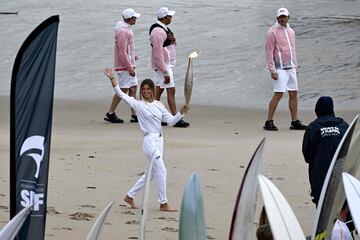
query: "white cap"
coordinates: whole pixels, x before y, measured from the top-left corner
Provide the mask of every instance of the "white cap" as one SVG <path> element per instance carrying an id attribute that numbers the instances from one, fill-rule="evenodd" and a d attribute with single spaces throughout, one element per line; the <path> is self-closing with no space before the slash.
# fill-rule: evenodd
<path id="1" fill-rule="evenodd" d="M 277 11 L 277 17 L 282 16 L 289 16 L 289 12 L 287 8 L 279 8 Z"/>
<path id="2" fill-rule="evenodd" d="M 126 9 L 125 9 L 122 14 L 122 15 L 124 19 L 128 19 L 132 17 L 134 17 L 139 18 L 140 16 L 140 14 L 135 12 L 134 9 L 130 8 Z"/>
<path id="3" fill-rule="evenodd" d="M 157 18 L 161 19 L 159 18 L 163 18 L 167 16 L 173 16 L 175 13 L 175 11 L 171 11 L 166 7 L 160 7 L 162 8 L 158 9 L 156 13 L 157 17 Z"/>

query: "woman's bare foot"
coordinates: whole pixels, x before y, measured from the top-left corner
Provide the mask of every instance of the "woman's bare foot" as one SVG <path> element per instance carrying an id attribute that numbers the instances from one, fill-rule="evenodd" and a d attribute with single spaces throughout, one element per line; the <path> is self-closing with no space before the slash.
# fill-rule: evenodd
<path id="1" fill-rule="evenodd" d="M 160 204 L 160 211 L 173 212 L 177 212 L 178 210 L 169 206 L 168 203 L 163 203 L 165 204 Z"/>
<path id="2" fill-rule="evenodd" d="M 123 200 L 127 203 L 134 209 L 138 209 L 138 208 L 135 204 L 133 198 L 132 198 L 127 195 L 126 195 Z"/>

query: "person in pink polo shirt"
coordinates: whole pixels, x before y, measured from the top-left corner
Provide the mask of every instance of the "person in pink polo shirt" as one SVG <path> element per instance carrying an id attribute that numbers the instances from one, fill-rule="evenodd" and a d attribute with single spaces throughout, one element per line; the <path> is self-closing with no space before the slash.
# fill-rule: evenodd
<path id="1" fill-rule="evenodd" d="M 117 22 L 115 28 L 115 34 L 114 41 L 115 39 L 114 56 L 114 67 L 118 77 L 118 84 L 120 88 L 124 93 L 128 93 L 129 96 L 136 98 L 136 93 L 138 82 L 135 70 L 135 61 L 137 60 L 137 56 L 135 54 L 134 39 L 134 35 L 131 26 L 136 24 L 136 20 L 140 17 L 140 14 L 135 12 L 133 9 L 129 8 L 123 11 L 122 16 L 123 19 Z M 122 99 L 115 94 L 112 99 L 112 101 L 109 110 L 106 114 L 105 120 L 114 123 L 122 123 L 125 121 L 117 117 L 115 110 Z M 138 122 L 137 116 L 135 111 L 131 109 L 132 113 L 130 122 Z"/>
<path id="2" fill-rule="evenodd" d="M 175 13 L 175 11 L 171 11 L 166 7 L 161 7 L 156 13 L 158 21 L 150 27 L 149 32 L 149 39 L 151 44 L 152 50 L 151 60 L 152 66 L 155 72 L 154 78 L 156 86 L 156 94 L 155 99 L 159 101 L 165 88 L 167 92 L 167 97 L 168 105 L 172 114 L 175 115 L 177 111 L 176 109 L 175 94 L 175 84 L 173 76 L 173 69 L 176 63 L 176 40 L 173 33 L 168 26 L 170 24 Z M 176 123 L 173 127 L 187 127 L 191 125 L 182 119 Z M 161 124 L 166 125 L 165 122 Z"/>
<path id="3" fill-rule="evenodd" d="M 268 30 L 266 38 L 266 57 L 267 67 L 270 72 L 273 84 L 274 94 L 269 104 L 268 114 L 267 119 L 263 128 L 266 130 L 274 131 L 278 130 L 273 121 L 273 117 L 279 102 L 286 91 L 289 93 L 289 108 L 292 120 L 290 125 L 290 129 L 295 130 L 305 130 L 307 126 L 303 125 L 298 118 L 298 105 L 297 94 L 298 90 L 297 75 L 297 71 L 298 67 L 296 59 L 295 40 L 295 31 L 288 25 L 289 15 L 289 11 L 285 8 L 281 8 L 277 10 L 277 22 Z"/>

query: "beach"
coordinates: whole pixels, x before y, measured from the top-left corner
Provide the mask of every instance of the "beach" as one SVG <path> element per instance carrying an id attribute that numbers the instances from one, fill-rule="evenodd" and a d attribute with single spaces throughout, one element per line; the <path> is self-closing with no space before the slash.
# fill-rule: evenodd
<path id="1" fill-rule="evenodd" d="M 301 153 L 303 131 L 289 131 L 289 112 L 280 110 L 275 118 L 279 129 L 278 133 L 263 131 L 262 127 L 266 109 L 251 109 L 228 107 L 193 105 L 185 119 L 191 122 L 191 127 L 184 129 L 164 127 L 165 144 L 164 159 L 168 172 L 168 197 L 170 205 L 180 209 L 184 187 L 191 173 L 196 172 L 199 177 L 203 196 L 208 239 L 226 239 L 228 235 L 235 201 L 245 169 L 254 151 L 263 137 L 267 138 L 263 156 L 262 173 L 275 183 L 286 198 L 293 209 L 305 233 L 309 235 L 313 222 L 315 208 L 308 194 L 309 187 L 307 169 Z M 108 99 L 93 101 L 89 100 L 83 101 L 55 99 L 54 104 L 53 125 L 50 160 L 48 195 L 48 209 L 46 229 L 46 239 L 85 239 L 96 218 L 109 202 L 115 201 L 103 230 L 103 239 L 139 239 L 140 210 L 130 209 L 122 200 L 131 186 L 144 171 L 147 161 L 142 151 L 142 143 L 143 137 L 136 123 L 129 123 L 130 113 L 128 107 L 122 102 L 118 113 L 127 121 L 123 124 L 111 124 L 101 120 L 107 108 Z M 9 99 L 1 96 L 0 109 L 0 157 L 1 161 L 0 176 L 0 228 L 4 226 L 9 218 Z M 148 239 L 178 239 L 179 213 L 165 213 L 159 211 L 154 181 L 150 189 L 149 211 L 146 229 Z M 300 111 L 300 116 L 306 124 L 315 117 L 314 111 Z M 337 111 L 338 115 L 350 122 L 357 112 L 356 111 Z M 261 192 L 258 192 L 257 210 L 262 206 Z M 141 204 L 142 196 L 138 196 L 135 200 L 137 204 Z M 254 227 L 260 216 L 256 212 Z"/>
<path id="2" fill-rule="evenodd" d="M 304 131 L 289 131 L 290 116 L 287 106 L 287 94 L 280 103 L 274 119 L 279 132 L 269 132 L 262 129 L 267 113 L 267 104 L 273 94 L 269 73 L 266 68 L 264 47 L 266 31 L 275 21 L 275 10 L 284 6 L 290 10 L 290 23 L 297 35 L 297 56 L 299 64 L 299 118 L 306 124 L 315 119 L 314 106 L 319 96 L 328 95 L 334 99 L 336 115 L 350 122 L 360 111 L 359 51 L 360 27 L 359 0 L 278 1 L 252 0 L 220 2 L 213 0 L 195 2 L 168 0 L 166 6 L 177 11 L 170 26 L 177 39 L 177 65 L 174 72 L 178 108 L 183 101 L 184 80 L 189 52 L 196 50 L 201 51 L 200 57 L 194 60 L 194 83 L 190 111 L 184 119 L 192 124 L 186 129 L 164 127 L 165 144 L 164 159 L 168 173 L 168 198 L 171 206 L 180 209 L 185 184 L 193 171 L 199 175 L 203 196 L 208 239 L 227 239 L 235 201 L 247 164 L 261 140 L 266 139 L 261 173 L 270 179 L 282 192 L 293 209 L 306 235 L 311 233 L 316 206 L 310 200 L 307 167 L 300 152 Z M 143 136 L 136 123 L 130 123 L 130 109 L 122 102 L 116 112 L 124 120 L 125 124 L 110 124 L 103 120 L 108 109 L 113 92 L 103 72 L 104 67 L 113 67 L 114 27 L 123 9 L 131 7 L 142 14 L 133 28 L 136 51 L 139 58 L 136 64 L 138 79 L 152 78 L 154 74 L 150 64 L 151 49 L 148 38 L 148 28 L 156 21 L 155 11 L 164 4 L 159 0 L 111 1 L 20 0 L 14 1 L 5 0 L 0 2 L 0 11 L 16 13 L 0 15 L 0 162 L 0 230 L 9 220 L 9 128 L 9 97 L 13 64 L 20 46 L 35 27 L 51 15 L 59 15 L 60 19 L 57 47 L 56 72 L 47 207 L 46 239 L 84 239 L 102 210 L 112 201 L 114 201 L 103 230 L 103 239 L 140 239 L 140 211 L 129 208 L 122 200 L 126 193 L 144 171 L 148 161 L 142 151 Z M 147 239 L 178 240 L 179 213 L 165 213 L 158 210 L 155 182 L 150 189 L 148 220 L 146 228 Z M 262 201 L 259 191 L 254 226 L 256 228 Z M 142 199 L 141 194 L 134 201 L 140 206 Z"/>

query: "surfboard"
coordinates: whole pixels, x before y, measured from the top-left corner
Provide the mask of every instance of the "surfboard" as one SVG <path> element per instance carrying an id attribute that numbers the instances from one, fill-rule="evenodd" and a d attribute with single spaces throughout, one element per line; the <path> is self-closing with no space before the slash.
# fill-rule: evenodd
<path id="1" fill-rule="evenodd" d="M 181 206 L 179 228 L 179 240 L 206 240 L 207 238 L 205 224 L 203 201 L 199 180 L 197 175 L 194 172 L 190 177 L 185 187 Z"/>
<path id="2" fill-rule="evenodd" d="M 353 221 L 354 221 L 355 227 L 358 233 L 360 233 L 360 210 L 359 206 L 360 202 L 360 181 L 351 175 L 347 173 L 343 172 L 342 175 L 344 188 L 345 190 L 347 202 L 350 210 Z"/>
<path id="3" fill-rule="evenodd" d="M 30 212 L 32 207 L 32 205 L 23 209 L 4 226 L 3 229 L 0 230 L 0 240 L 11 240 L 15 238 L 22 226 Z"/>
<path id="4" fill-rule="evenodd" d="M 146 173 L 144 189 L 143 202 L 142 201 L 141 211 L 140 230 L 140 238 L 141 240 L 145 240 L 145 230 L 147 217 L 148 207 L 148 203 L 150 187 L 151 175 L 152 170 L 154 161 L 155 153 L 155 151 L 152 155 L 152 157 L 148 164 L 148 167 Z"/>
<path id="5" fill-rule="evenodd" d="M 305 240 L 305 237 L 300 225 L 294 213 L 285 198 L 275 185 L 268 179 L 262 175 L 258 176 L 259 181 L 260 189 L 262 193 L 264 203 L 267 216 L 269 220 L 270 226 L 274 239 L 289 240 Z"/>
<path id="6" fill-rule="evenodd" d="M 256 149 L 248 165 L 241 182 L 240 188 L 237 195 L 233 212 L 230 230 L 229 235 L 229 240 L 252 239 L 254 218 L 255 214 L 257 194 L 258 182 L 258 174 L 260 173 L 260 169 L 262 160 L 262 156 L 265 143 L 265 138 L 263 138 Z"/>
<path id="7" fill-rule="evenodd" d="M 187 70 L 185 78 L 184 88 L 185 104 L 189 104 L 191 98 L 193 85 L 193 59 L 199 56 L 200 52 L 199 51 L 195 51 L 190 53 L 188 59 L 188 63 Z"/>
<path id="8" fill-rule="evenodd" d="M 347 154 L 349 156 L 352 150 L 354 155 L 359 149 L 357 150 L 353 147 L 349 150 L 352 137 L 356 124 L 359 115 L 357 115 L 351 123 L 340 142 L 331 162 L 326 176 L 324 182 L 315 215 L 315 219 L 311 237 L 312 240 L 321 240 L 326 238 L 331 232 L 336 218 L 345 200 L 345 196 L 341 176 L 342 171 L 348 172 L 348 170 L 353 169 L 359 165 L 354 157 L 347 158 Z M 359 148 L 358 142 L 359 140 L 357 136 L 356 144 Z"/>
<path id="9" fill-rule="evenodd" d="M 100 238 L 101 232 L 107 216 L 114 202 L 113 200 L 112 202 L 110 202 L 100 214 L 96 221 L 92 227 L 87 237 L 87 240 L 99 240 Z"/>

